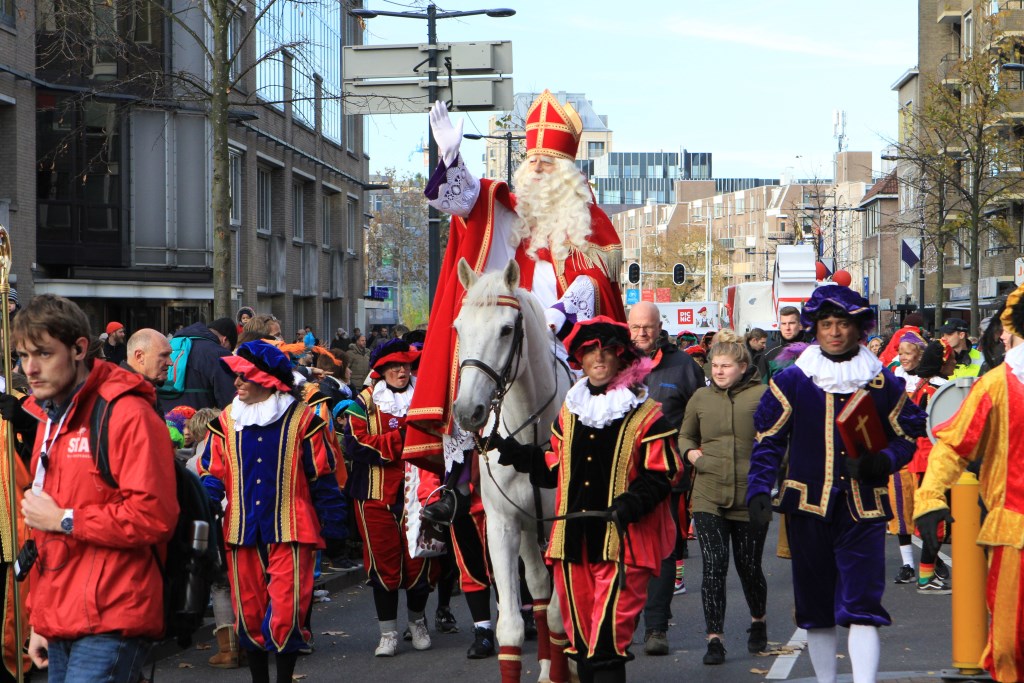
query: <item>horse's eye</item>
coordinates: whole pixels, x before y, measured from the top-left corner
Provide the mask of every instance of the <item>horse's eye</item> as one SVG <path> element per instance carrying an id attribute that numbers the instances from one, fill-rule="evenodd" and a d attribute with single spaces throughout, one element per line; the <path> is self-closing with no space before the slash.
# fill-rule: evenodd
<path id="1" fill-rule="evenodd" d="M 501 337 L 507 336 L 512 333 L 513 329 L 512 325 L 505 325 L 501 328 L 500 335 Z"/>

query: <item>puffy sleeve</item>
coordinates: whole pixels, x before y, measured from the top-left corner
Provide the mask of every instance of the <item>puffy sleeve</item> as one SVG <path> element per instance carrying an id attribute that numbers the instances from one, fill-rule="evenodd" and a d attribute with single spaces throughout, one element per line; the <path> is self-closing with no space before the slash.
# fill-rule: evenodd
<path id="1" fill-rule="evenodd" d="M 460 153 L 450 167 L 441 160 L 429 180 L 424 192 L 430 206 L 450 215 L 464 218 L 468 217 L 480 195 L 480 182 L 466 167 L 462 156 Z"/>
<path id="2" fill-rule="evenodd" d="M 328 438 L 333 438 L 329 433 L 326 422 L 315 415 L 311 420 L 302 443 L 303 453 L 303 468 L 308 479 L 314 480 L 334 472 L 337 466 L 337 461 L 335 452 L 328 443 Z"/>
<path id="3" fill-rule="evenodd" d="M 205 488 L 212 499 L 219 504 L 225 496 L 225 486 L 223 480 L 224 465 L 223 461 L 224 445 L 224 430 L 219 418 L 211 422 L 208 427 L 209 435 L 204 450 L 197 463 L 197 471 Z"/>
<path id="4" fill-rule="evenodd" d="M 756 494 L 770 494 L 776 481 L 778 470 L 787 451 L 792 424 L 793 409 L 790 400 L 776 381 L 774 378 L 768 382 L 768 390 L 762 396 L 754 416 L 754 424 L 756 432 L 755 443 L 751 454 L 746 503 Z"/>
<path id="5" fill-rule="evenodd" d="M 928 458 L 927 470 L 915 496 L 915 519 L 937 509 L 948 508 L 945 493 L 956 482 L 968 463 L 980 457 L 983 453 L 988 432 L 987 427 L 994 404 L 983 383 L 975 385 L 954 417 L 943 424 L 936 434 L 937 439 Z"/>

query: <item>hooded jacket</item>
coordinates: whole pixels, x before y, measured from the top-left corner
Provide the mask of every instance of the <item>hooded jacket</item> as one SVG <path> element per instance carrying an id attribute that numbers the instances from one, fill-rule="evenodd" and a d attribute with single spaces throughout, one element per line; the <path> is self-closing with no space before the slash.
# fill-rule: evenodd
<path id="1" fill-rule="evenodd" d="M 74 510 L 74 533 L 32 531 L 39 553 L 28 603 L 31 626 L 44 637 L 70 640 L 103 633 L 118 633 L 125 637 L 160 638 L 164 627 L 163 582 L 152 546 L 162 558 L 177 522 L 179 510 L 175 487 L 165 485 L 175 479 L 174 454 L 166 426 L 153 409 L 154 389 L 141 375 L 132 374 L 108 362 L 96 360 L 82 388 L 72 397 L 62 426 L 47 449 L 49 465 L 42 488 L 62 507 Z M 97 395 L 114 404 L 111 409 L 108 451 L 110 470 L 119 488 L 112 488 L 102 481 L 89 447 L 90 419 Z M 24 403 L 24 409 L 43 423 L 37 431 L 31 472 L 37 472 L 48 416 L 32 397 Z"/>
<path id="2" fill-rule="evenodd" d="M 726 391 L 713 384 L 697 391 L 688 403 L 680 432 L 679 447 L 684 459 L 690 449 L 701 449 L 703 453 L 694 466 L 696 472 L 691 500 L 693 512 L 704 512 L 739 521 L 749 521 L 745 503 L 750 457 L 755 439 L 754 414 L 767 387 L 761 383 L 756 368 L 751 365 L 742 377 Z"/>
<path id="3" fill-rule="evenodd" d="M 369 373 L 369 357 L 371 352 L 368 343 L 366 347 L 361 349 L 356 343 L 351 343 L 348 349 L 351 372 L 351 380 L 350 385 L 356 393 L 360 392 L 363 388 L 366 377 Z"/>
<path id="4" fill-rule="evenodd" d="M 231 355 L 230 351 L 221 346 L 217 338 L 205 323 L 199 322 L 183 328 L 174 337 L 194 337 L 187 361 L 185 379 L 185 391 L 179 395 L 158 395 L 158 407 L 162 415 L 177 406 L 184 405 L 198 409 L 208 407 L 222 409 L 232 401 L 235 395 L 234 376 L 219 360 L 222 356 Z"/>

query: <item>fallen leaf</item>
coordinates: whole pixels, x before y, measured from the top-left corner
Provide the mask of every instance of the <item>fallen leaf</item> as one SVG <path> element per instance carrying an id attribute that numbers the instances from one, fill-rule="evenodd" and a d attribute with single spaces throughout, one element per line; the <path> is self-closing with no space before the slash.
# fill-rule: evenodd
<path id="1" fill-rule="evenodd" d="M 211 645 L 208 643 L 201 643 L 197 644 L 195 649 L 198 650 L 207 650 L 211 649 Z"/>
<path id="2" fill-rule="evenodd" d="M 191 664 L 186 662 L 181 662 L 177 665 L 179 669 L 194 668 L 195 667 Z"/>
<path id="3" fill-rule="evenodd" d="M 752 668 L 749 672 L 758 675 L 766 675 L 770 672 L 769 671 L 768 669 L 764 669 Z"/>
<path id="4" fill-rule="evenodd" d="M 346 636 L 347 634 L 343 631 L 337 630 L 339 631 L 326 631 L 322 632 L 322 635 L 331 636 Z"/>

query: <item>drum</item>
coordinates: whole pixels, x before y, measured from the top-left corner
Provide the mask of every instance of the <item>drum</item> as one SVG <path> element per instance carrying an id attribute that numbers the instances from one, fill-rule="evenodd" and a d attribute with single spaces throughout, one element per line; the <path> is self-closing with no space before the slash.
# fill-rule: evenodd
<path id="1" fill-rule="evenodd" d="M 941 386 L 930 399 L 927 408 L 927 430 L 929 439 L 934 443 L 936 441 L 935 432 L 937 428 L 956 414 L 966 398 L 977 378 L 973 377 L 958 377 Z"/>

